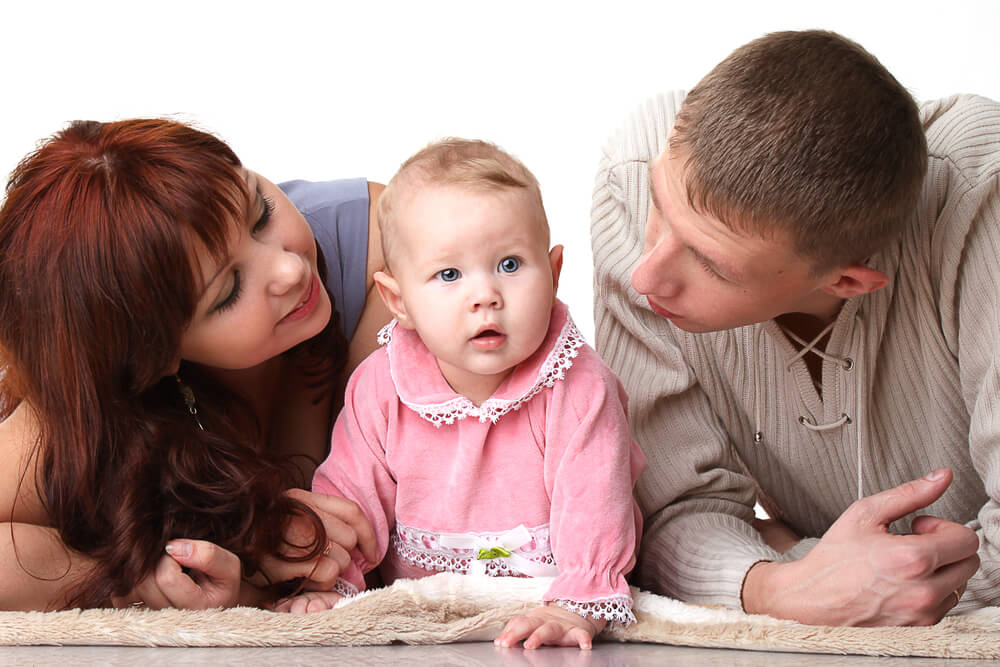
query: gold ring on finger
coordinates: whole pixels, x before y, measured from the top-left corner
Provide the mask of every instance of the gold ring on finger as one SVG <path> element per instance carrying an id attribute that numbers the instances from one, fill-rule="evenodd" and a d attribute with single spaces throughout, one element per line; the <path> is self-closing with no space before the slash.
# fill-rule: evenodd
<path id="1" fill-rule="evenodd" d="M 334 544 L 332 540 L 328 540 L 325 548 L 322 553 L 323 556 L 329 556 L 333 548 Z"/>
<path id="2" fill-rule="evenodd" d="M 959 603 L 961 598 L 960 588 L 955 588 L 957 589 L 953 590 L 953 594 L 955 597 L 955 605 L 956 607 Z"/>

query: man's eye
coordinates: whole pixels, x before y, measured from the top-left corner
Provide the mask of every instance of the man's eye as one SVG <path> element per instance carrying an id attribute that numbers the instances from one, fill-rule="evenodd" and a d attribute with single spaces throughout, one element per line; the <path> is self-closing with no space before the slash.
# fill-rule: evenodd
<path id="1" fill-rule="evenodd" d="M 452 282 L 456 280 L 461 276 L 460 272 L 456 269 L 452 268 L 448 268 L 438 272 L 436 275 L 437 278 L 444 282 Z"/>
<path id="2" fill-rule="evenodd" d="M 506 273 L 515 273 L 520 266 L 520 261 L 514 257 L 507 257 L 500 261 L 498 267 L 501 272 Z"/>

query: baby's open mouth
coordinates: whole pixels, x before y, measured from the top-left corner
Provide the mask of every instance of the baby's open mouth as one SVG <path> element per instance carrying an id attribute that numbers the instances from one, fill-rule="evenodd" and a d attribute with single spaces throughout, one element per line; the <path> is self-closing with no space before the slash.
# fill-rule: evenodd
<path id="1" fill-rule="evenodd" d="M 487 329 L 473 337 L 478 339 L 481 338 L 494 337 L 502 335 L 498 331 L 491 329 Z"/>

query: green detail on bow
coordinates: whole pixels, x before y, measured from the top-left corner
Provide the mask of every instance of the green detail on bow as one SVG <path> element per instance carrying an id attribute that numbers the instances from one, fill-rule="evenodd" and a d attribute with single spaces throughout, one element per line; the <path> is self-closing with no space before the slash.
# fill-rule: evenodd
<path id="1" fill-rule="evenodd" d="M 487 549 L 480 549 L 476 559 L 478 560 L 501 558 L 511 557 L 512 553 L 503 547 L 498 546 Z"/>

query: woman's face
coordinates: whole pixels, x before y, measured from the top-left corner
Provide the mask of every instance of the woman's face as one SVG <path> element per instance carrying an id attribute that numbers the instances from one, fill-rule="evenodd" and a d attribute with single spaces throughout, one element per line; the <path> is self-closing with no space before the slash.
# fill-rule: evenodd
<path id="1" fill-rule="evenodd" d="M 310 227 L 298 210 L 274 184 L 252 171 L 243 170 L 250 196 L 246 218 L 231 232 L 226 259 L 219 263 L 202 245 L 196 250 L 196 266 L 200 272 L 203 289 L 190 324 L 182 337 L 180 357 L 185 360 L 216 368 L 241 369 L 253 367 L 314 336 L 324 329 L 331 315 L 332 305 L 318 273 L 316 242 Z"/>

